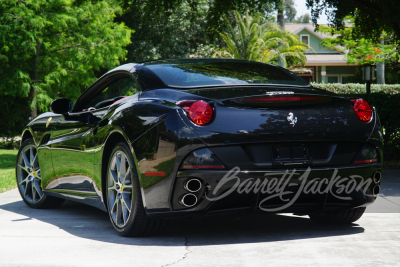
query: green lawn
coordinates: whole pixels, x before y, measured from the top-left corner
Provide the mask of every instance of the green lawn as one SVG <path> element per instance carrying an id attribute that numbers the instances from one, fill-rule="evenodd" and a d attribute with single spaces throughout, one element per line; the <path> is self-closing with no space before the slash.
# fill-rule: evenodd
<path id="1" fill-rule="evenodd" d="M 0 193 L 11 189 L 16 187 L 15 168 L 16 157 L 18 152 L 18 150 L 8 150 L 0 149 Z"/>

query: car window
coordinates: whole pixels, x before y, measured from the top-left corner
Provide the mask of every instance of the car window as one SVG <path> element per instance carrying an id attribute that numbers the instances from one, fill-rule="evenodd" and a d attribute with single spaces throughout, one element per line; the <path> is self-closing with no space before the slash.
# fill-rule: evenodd
<path id="1" fill-rule="evenodd" d="M 99 91 L 94 97 L 85 104 L 82 110 L 84 111 L 90 108 L 98 109 L 106 107 L 112 104 L 120 99 L 124 97 L 133 95 L 139 92 L 140 88 L 136 80 L 132 77 L 125 77 L 127 78 L 122 78 Z"/>
<path id="2" fill-rule="evenodd" d="M 202 86 L 235 85 L 262 84 L 278 84 L 304 86 L 309 86 L 309 83 L 292 73 L 284 69 L 269 65 L 253 62 L 236 62 L 232 61 L 228 62 L 217 62 L 204 60 L 204 62 L 200 61 L 192 62 L 188 61 L 176 62 L 148 63 L 144 65 L 151 70 L 166 84 L 171 87 L 186 88 Z"/>

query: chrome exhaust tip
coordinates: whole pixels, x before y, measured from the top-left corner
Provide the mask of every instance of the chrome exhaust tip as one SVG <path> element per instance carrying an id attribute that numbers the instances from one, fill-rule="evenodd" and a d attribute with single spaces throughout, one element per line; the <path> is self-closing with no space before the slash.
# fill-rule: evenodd
<path id="1" fill-rule="evenodd" d="M 380 191 L 380 187 L 381 186 L 377 185 L 373 188 L 372 192 L 373 190 L 373 194 L 375 198 L 376 197 L 379 195 Z"/>
<path id="2" fill-rule="evenodd" d="M 197 204 L 197 199 L 196 195 L 192 194 L 193 193 L 189 193 L 182 196 L 181 197 L 179 201 L 180 204 L 186 207 L 192 207 Z"/>
<path id="3" fill-rule="evenodd" d="M 202 185 L 200 181 L 201 180 L 195 179 L 190 179 L 184 183 L 184 189 L 188 191 L 193 193 L 198 191 L 200 190 Z"/>
<path id="4" fill-rule="evenodd" d="M 377 171 L 373 174 L 373 180 L 375 184 L 376 182 L 376 184 L 380 182 L 381 180 L 381 172 Z"/>

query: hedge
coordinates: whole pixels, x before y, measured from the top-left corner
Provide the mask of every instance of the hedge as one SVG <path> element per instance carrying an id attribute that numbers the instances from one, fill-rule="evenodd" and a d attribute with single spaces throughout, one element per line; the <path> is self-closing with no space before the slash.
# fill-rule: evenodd
<path id="1" fill-rule="evenodd" d="M 350 84 L 352 83 L 347 84 L 329 83 L 331 84 L 311 83 L 311 85 L 317 88 L 319 88 L 339 94 L 366 94 L 366 84 Z M 400 94 L 400 84 L 389 85 L 371 84 L 371 93 L 383 93 L 392 95 L 395 94 Z"/>

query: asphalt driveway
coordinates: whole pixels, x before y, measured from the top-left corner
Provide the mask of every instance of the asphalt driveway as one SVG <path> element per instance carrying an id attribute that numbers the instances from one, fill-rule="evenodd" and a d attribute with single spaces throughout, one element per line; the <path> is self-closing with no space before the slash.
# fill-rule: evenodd
<path id="1" fill-rule="evenodd" d="M 381 194 L 360 220 L 348 227 L 323 227 L 315 225 L 306 217 L 262 214 L 246 216 L 172 220 L 168 222 L 160 236 L 145 238 L 124 238 L 117 235 L 112 226 L 106 213 L 91 207 L 68 201 L 58 209 L 50 210 L 34 210 L 27 207 L 22 201 L 16 189 L 0 194 L 0 266 L 172 266 L 300 266 L 304 265 L 319 266 L 400 266 L 400 170 L 384 170 Z"/>

